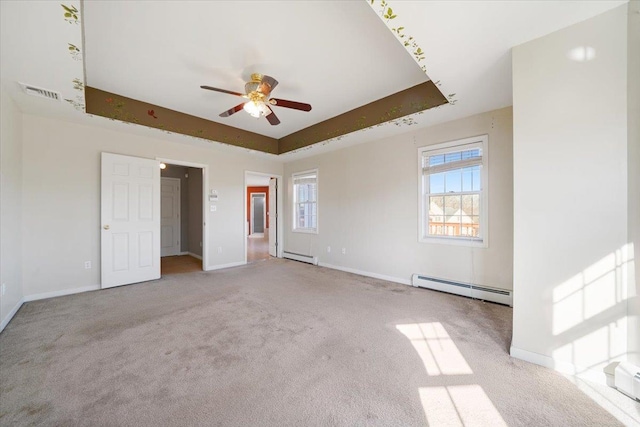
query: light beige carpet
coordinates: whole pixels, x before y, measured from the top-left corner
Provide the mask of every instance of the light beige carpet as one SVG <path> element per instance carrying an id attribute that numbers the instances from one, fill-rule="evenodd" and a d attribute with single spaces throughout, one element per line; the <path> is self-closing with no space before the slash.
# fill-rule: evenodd
<path id="1" fill-rule="evenodd" d="M 233 269 L 168 276 L 158 281 L 28 303 L 24 306 L 0 336 L 0 424 L 4 426 L 40 425 L 77 426 L 405 426 L 433 425 L 614 426 L 618 421 L 594 403 L 565 378 L 549 370 L 509 357 L 512 309 L 501 306 L 284 260 L 272 260 Z"/>

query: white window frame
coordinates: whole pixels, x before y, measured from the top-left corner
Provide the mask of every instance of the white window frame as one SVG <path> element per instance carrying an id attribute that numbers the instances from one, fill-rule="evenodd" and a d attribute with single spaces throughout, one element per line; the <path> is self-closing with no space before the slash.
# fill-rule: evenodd
<path id="1" fill-rule="evenodd" d="M 291 175 L 292 189 L 292 232 L 312 234 L 318 234 L 319 226 L 319 170 L 317 169 L 308 170 L 294 173 Z M 316 198 L 315 202 L 316 206 L 316 228 L 302 228 L 298 227 L 297 204 L 298 206 L 296 186 L 295 182 L 296 178 L 302 177 L 313 174 L 316 176 Z"/>
<path id="2" fill-rule="evenodd" d="M 488 201 L 489 188 L 488 171 L 489 167 L 488 134 L 476 136 L 422 147 L 418 148 L 418 197 L 419 213 L 418 240 L 422 243 L 434 243 L 488 248 L 489 244 L 489 214 Z M 429 177 L 423 170 L 423 158 L 425 154 L 429 156 L 475 148 L 482 148 L 480 202 L 480 237 L 452 236 L 434 236 L 428 235 L 429 221 L 427 198 L 429 188 Z"/>

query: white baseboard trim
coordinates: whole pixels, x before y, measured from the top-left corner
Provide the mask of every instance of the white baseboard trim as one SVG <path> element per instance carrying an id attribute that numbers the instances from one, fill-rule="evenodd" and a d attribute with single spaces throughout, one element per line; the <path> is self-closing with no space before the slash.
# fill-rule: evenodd
<path id="1" fill-rule="evenodd" d="M 247 263 L 243 261 L 241 262 L 237 262 L 212 266 L 207 266 L 205 271 L 210 271 L 228 268 L 246 265 Z"/>
<path id="2" fill-rule="evenodd" d="M 2 321 L 1 320 L 0 327 L 0 331 L 1 333 L 4 329 L 12 319 L 23 304 L 25 302 L 23 296 L 18 302 Z"/>
<path id="3" fill-rule="evenodd" d="M 202 260 L 202 256 L 196 254 L 191 252 L 186 252 L 185 254 L 193 257 L 197 259 Z"/>
<path id="4" fill-rule="evenodd" d="M 410 278 L 406 279 L 375 273 L 360 270 L 347 267 L 339 266 L 334 265 L 321 262 L 318 262 L 318 266 L 324 267 L 365 276 L 388 281 L 402 284 L 412 286 Z"/>
<path id="5" fill-rule="evenodd" d="M 539 365 L 556 371 L 566 375 L 570 375 L 596 383 L 606 385 L 606 376 L 604 372 L 580 367 L 569 362 L 556 360 L 549 356 L 548 356 L 511 346 L 510 349 L 510 355 L 515 358 Z"/>
<path id="6" fill-rule="evenodd" d="M 28 295 L 23 298 L 25 303 L 27 302 L 68 295 L 85 292 L 97 290 L 101 289 L 101 285 L 90 285 L 92 286 L 87 286 L 69 289 L 62 290 L 43 293 L 37 294 Z"/>

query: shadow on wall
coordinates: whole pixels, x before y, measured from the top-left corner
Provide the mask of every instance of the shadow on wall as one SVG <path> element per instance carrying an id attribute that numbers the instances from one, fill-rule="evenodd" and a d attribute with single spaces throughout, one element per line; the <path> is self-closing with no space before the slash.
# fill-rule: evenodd
<path id="1" fill-rule="evenodd" d="M 554 288 L 552 293 L 553 303 L 552 327 L 554 348 L 552 352 L 552 357 L 560 371 L 576 375 L 599 372 L 611 362 L 630 360 L 629 328 L 635 327 L 629 324 L 629 301 L 637 297 L 635 288 L 630 285 L 634 282 L 634 243 L 628 243 L 610 253 Z M 588 382 L 577 376 L 570 379 L 582 391 L 602 407 L 622 421 L 634 423 L 640 418 L 640 407 L 633 413 L 610 400 Z M 570 365 L 563 364 L 568 361 Z"/>
<path id="2" fill-rule="evenodd" d="M 600 370 L 613 361 L 626 361 L 628 348 L 627 343 L 627 300 L 636 295 L 629 295 L 629 273 L 633 272 L 634 252 L 633 244 L 627 244 L 605 256 L 554 288 L 552 293 L 553 305 L 552 331 L 554 336 L 552 358 L 556 360 L 570 362 L 575 368 L 573 374 L 578 374 L 590 370 Z"/>

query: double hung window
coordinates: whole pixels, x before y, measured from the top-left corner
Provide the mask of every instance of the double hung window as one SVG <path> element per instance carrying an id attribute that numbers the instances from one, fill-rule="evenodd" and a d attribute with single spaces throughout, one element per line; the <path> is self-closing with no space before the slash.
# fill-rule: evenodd
<path id="1" fill-rule="evenodd" d="M 297 173 L 292 175 L 293 189 L 293 231 L 302 232 L 317 233 L 318 227 L 318 170 Z"/>
<path id="2" fill-rule="evenodd" d="M 420 211 L 420 242 L 463 242 L 472 245 L 487 246 L 487 143 L 488 139 L 486 135 L 447 143 L 419 148 L 421 190 Z"/>

